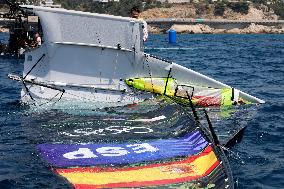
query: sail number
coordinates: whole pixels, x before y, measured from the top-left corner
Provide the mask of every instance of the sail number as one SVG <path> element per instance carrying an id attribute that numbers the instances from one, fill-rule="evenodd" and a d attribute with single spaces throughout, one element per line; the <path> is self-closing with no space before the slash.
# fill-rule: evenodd
<path id="1" fill-rule="evenodd" d="M 121 147 L 115 146 L 117 147 L 101 147 L 96 149 L 84 148 L 79 148 L 78 150 L 70 152 L 63 154 L 63 157 L 71 160 L 80 159 L 98 158 L 99 156 L 108 157 L 117 157 L 122 156 L 129 155 L 132 153 L 138 154 L 150 152 L 150 153 L 157 152 L 159 149 L 150 145 L 151 144 L 145 143 L 141 143 L 139 144 L 134 144 L 126 145 Z"/>

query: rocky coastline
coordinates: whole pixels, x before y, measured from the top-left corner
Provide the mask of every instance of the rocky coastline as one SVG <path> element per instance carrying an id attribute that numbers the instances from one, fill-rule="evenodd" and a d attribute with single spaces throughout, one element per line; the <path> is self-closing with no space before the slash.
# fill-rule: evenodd
<path id="1" fill-rule="evenodd" d="M 235 12 L 228 8 L 224 12 L 224 16 L 215 16 L 213 12 L 213 7 L 207 10 L 202 12 L 202 14 L 197 14 L 197 8 L 192 4 L 185 4 L 183 5 L 176 5 L 169 8 L 156 8 L 150 9 L 142 13 L 142 16 L 145 20 L 150 19 L 168 18 L 193 19 L 201 18 L 206 19 L 218 19 L 242 21 L 253 20 L 274 21 L 279 20 L 279 17 L 270 9 L 266 6 L 263 5 L 256 7 L 250 4 L 249 9 L 247 14 L 243 14 Z M 204 23 L 197 23 L 195 24 L 185 25 L 179 24 L 175 24 L 166 28 L 159 28 L 153 25 L 149 24 L 148 29 L 150 33 L 166 33 L 168 29 L 173 29 L 177 31 L 177 33 L 205 34 L 284 34 L 284 24 L 280 25 L 262 25 L 254 23 L 242 28 L 219 29 L 208 26 Z"/>
<path id="2" fill-rule="evenodd" d="M 174 24 L 170 29 L 174 30 L 178 33 L 199 34 L 284 34 L 284 26 L 268 26 L 260 25 L 252 23 L 247 27 L 242 29 L 242 28 L 222 29 L 218 29 L 212 28 L 207 25 L 203 24 L 187 25 Z M 151 26 L 148 26 L 149 33 L 158 34 L 165 33 L 168 31 L 166 30 Z"/>

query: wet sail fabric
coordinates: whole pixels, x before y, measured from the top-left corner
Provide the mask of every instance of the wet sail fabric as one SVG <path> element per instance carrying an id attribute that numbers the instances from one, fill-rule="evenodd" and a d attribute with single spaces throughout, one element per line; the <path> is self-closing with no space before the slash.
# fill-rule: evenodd
<path id="1" fill-rule="evenodd" d="M 163 139 L 152 141 L 136 143 L 116 143 L 82 144 L 41 144 L 37 146 L 43 157 L 52 165 L 57 167 L 80 166 L 114 165 L 124 165 L 150 161 L 154 161 L 177 157 L 178 156 L 185 156 L 197 154 L 207 146 L 208 142 L 204 139 L 199 131 L 195 131 L 186 135 L 187 136 L 174 139 Z"/>
<path id="2" fill-rule="evenodd" d="M 208 143 L 206 138 L 200 130 L 196 129 L 182 137 L 144 141 L 133 143 L 128 142 L 124 143 L 99 143 L 77 144 L 39 144 L 37 147 L 41 155 L 51 166 L 55 172 L 65 178 L 77 189 L 102 188 L 149 187 L 170 187 L 175 184 L 190 184 L 203 183 L 200 187 L 215 186 L 219 186 L 216 188 L 222 188 L 227 178 L 225 170 L 222 161 L 214 149 L 213 144 Z"/>
<path id="3" fill-rule="evenodd" d="M 63 178 L 74 188 L 80 189 L 105 188 L 169 188 L 214 188 L 218 189 L 229 188 L 233 188 L 231 172 L 226 158 L 222 150 L 211 141 L 210 133 L 198 122 L 194 122 L 193 117 L 187 113 L 176 103 L 170 99 L 160 98 L 155 98 L 135 106 L 116 107 L 107 109 L 107 114 L 103 111 L 98 116 L 91 115 L 83 117 L 79 115 L 74 119 L 75 123 L 66 125 L 65 121 L 54 124 L 54 120 L 49 124 L 45 124 L 42 126 L 53 138 L 40 143 L 36 147 L 41 156 L 50 166 L 54 172 Z M 51 131 L 52 127 L 61 138 L 55 138 Z"/>
<path id="4" fill-rule="evenodd" d="M 211 147 L 209 145 L 204 151 L 199 154 L 192 156 L 187 157 L 182 160 L 163 163 L 151 164 L 142 166 L 117 168 L 116 167 L 100 168 L 99 167 L 85 168 L 56 169 L 56 172 L 67 179 L 67 180 L 73 184 L 75 188 L 79 189 L 92 188 L 112 188 L 135 187 L 141 187 L 163 185 L 172 184 L 182 182 L 186 182 L 199 179 L 208 175 L 221 163 L 218 160 Z"/>
<path id="5" fill-rule="evenodd" d="M 203 107 L 214 106 L 229 106 L 239 104 L 246 104 L 250 102 L 245 101 L 239 97 L 239 91 L 235 89 L 231 88 L 223 88 L 219 89 L 200 86 L 188 84 L 179 84 L 176 79 L 172 78 L 131 78 L 125 80 L 126 84 L 129 86 L 139 90 L 146 91 L 158 94 L 163 94 L 168 96 L 178 98 L 176 99 L 184 101 L 191 97 L 193 104 L 199 106 Z"/>

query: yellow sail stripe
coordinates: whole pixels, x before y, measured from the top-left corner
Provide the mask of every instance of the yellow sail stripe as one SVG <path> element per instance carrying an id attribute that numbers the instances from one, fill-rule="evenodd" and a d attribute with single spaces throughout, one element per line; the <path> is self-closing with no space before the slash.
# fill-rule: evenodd
<path id="1" fill-rule="evenodd" d="M 63 171 L 58 170 L 57 172 L 64 177 L 66 177 L 71 183 L 75 185 L 80 184 L 96 185 L 100 186 L 104 185 L 124 183 L 139 182 L 143 182 L 163 180 L 169 179 L 170 180 L 177 179 L 185 177 L 191 177 L 198 178 L 205 175 L 205 174 L 212 166 L 216 165 L 217 159 L 213 151 L 212 151 L 207 154 L 203 156 L 197 158 L 191 162 L 185 162 L 181 163 L 179 162 L 175 162 L 171 164 L 154 167 L 149 167 L 143 168 L 143 167 L 136 169 L 130 170 L 116 169 L 115 168 L 113 172 L 109 171 L 93 172 L 89 170 L 87 171 L 80 171 L 76 170 L 76 168 L 74 172 L 70 171 L 73 169 L 66 169 L 69 171 Z"/>

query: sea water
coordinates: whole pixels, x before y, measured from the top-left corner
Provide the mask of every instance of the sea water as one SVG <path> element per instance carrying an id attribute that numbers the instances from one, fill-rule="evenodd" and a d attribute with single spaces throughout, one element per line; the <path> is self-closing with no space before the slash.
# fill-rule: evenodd
<path id="1" fill-rule="evenodd" d="M 232 148 L 228 155 L 235 182 L 236 188 L 283 188 L 284 184 L 283 178 L 284 174 L 284 141 L 283 137 L 284 131 L 284 89 L 284 35 L 185 35 L 177 35 L 177 43 L 173 45 L 168 43 L 167 35 L 151 35 L 145 46 L 146 52 L 169 60 L 214 78 L 266 101 L 264 105 L 243 107 L 230 113 L 220 114 L 219 110 L 209 109 L 209 115 L 221 140 L 225 140 L 236 128 L 247 126 L 242 141 Z M 96 123 L 100 128 L 100 119 L 112 116 L 114 112 L 122 112 L 116 119 L 122 119 L 127 112 L 117 109 L 97 110 L 87 114 L 84 110 L 63 112 L 61 111 L 48 109 L 31 113 L 30 108 L 19 104 L 21 84 L 7 79 L 7 74 L 12 73 L 21 74 L 23 67 L 23 61 L 13 57 L 1 56 L 0 61 L 0 101 L 1 105 L 0 114 L 0 188 L 71 188 L 66 181 L 52 173 L 48 165 L 39 155 L 36 149 L 36 144 L 43 143 L 50 141 L 70 140 L 70 136 L 76 142 L 88 142 L 88 138 L 84 141 L 77 137 L 78 130 L 68 131 L 67 127 L 85 123 L 87 128 L 89 122 L 94 123 L 94 116 L 97 116 Z M 7 41 L 8 34 L 0 34 L 0 40 Z M 148 109 L 139 109 L 141 114 L 145 113 Z M 80 135 L 84 131 L 87 135 L 91 132 L 79 130 Z M 176 115 L 168 109 L 165 113 Z M 140 130 L 136 132 L 146 132 L 150 130 Z M 140 112 L 134 112 L 138 116 Z"/>

